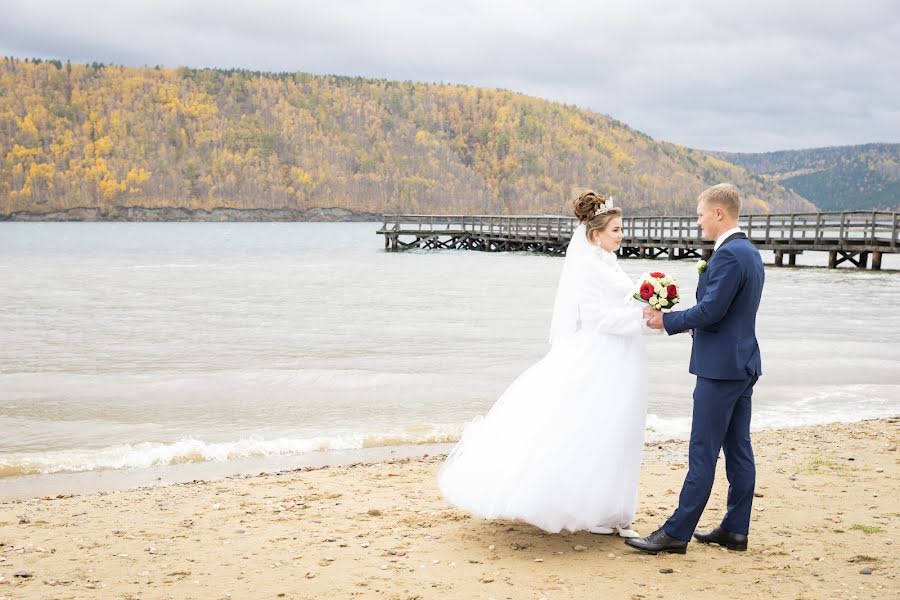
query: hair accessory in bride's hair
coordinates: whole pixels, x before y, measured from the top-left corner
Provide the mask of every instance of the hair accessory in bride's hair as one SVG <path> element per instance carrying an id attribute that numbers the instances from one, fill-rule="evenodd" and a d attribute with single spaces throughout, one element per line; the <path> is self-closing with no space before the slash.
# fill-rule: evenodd
<path id="1" fill-rule="evenodd" d="M 608 197 L 602 205 L 597 208 L 594 213 L 594 217 L 604 213 L 608 212 L 614 208 L 615 208 L 614 202 L 612 197 Z"/>

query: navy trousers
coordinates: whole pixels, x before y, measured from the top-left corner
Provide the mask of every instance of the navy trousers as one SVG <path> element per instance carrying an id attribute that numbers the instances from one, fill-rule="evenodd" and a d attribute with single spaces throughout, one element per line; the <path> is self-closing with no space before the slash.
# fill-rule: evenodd
<path id="1" fill-rule="evenodd" d="M 729 485 L 726 515 L 721 524 L 722 529 L 734 533 L 748 535 L 755 484 L 755 466 L 749 431 L 751 418 L 751 399 L 753 387 L 759 377 L 753 377 L 743 380 L 714 380 L 697 377 L 693 398 L 693 414 L 689 450 L 689 469 L 680 495 L 678 508 L 662 528 L 669 536 L 685 541 L 690 540 L 709 498 L 714 481 L 716 465 L 720 449 L 724 449 L 726 472 Z"/>

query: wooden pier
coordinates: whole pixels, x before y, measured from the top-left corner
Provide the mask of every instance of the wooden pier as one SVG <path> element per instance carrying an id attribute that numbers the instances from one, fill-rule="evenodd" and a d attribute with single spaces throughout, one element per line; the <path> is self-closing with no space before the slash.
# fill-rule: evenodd
<path id="1" fill-rule="evenodd" d="M 854 211 L 842 212 L 745 215 L 738 224 L 759 249 L 774 251 L 775 265 L 795 265 L 797 255 L 807 252 L 827 252 L 829 269 L 848 262 L 860 269 L 868 268 L 870 256 L 872 270 L 880 270 L 883 254 L 900 253 L 900 215 L 893 212 Z M 384 215 L 384 224 L 376 233 L 384 236 L 385 250 L 396 251 L 416 248 L 427 249 L 464 249 L 494 252 L 527 251 L 563 255 L 577 223 L 576 218 L 561 216 L 492 216 Z M 695 216 L 636 216 L 623 218 L 624 239 L 618 256 L 657 259 L 708 258 L 714 244 L 701 239 Z"/>

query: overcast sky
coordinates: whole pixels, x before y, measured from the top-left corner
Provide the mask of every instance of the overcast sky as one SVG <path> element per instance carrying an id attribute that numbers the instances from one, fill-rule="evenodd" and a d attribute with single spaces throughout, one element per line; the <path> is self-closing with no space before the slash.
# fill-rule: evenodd
<path id="1" fill-rule="evenodd" d="M 137 65 L 240 67 L 273 71 L 295 71 L 432 82 L 450 82 L 504 88 L 585 107 L 611 116 L 654 137 L 697 148 L 739 151 L 759 151 L 874 142 L 900 142 L 900 3 L 896 0 L 759 0 L 744 2 L 693 0 L 570 1 L 566 0 L 397 0 L 253 0 L 0 0 L 0 55 Z"/>

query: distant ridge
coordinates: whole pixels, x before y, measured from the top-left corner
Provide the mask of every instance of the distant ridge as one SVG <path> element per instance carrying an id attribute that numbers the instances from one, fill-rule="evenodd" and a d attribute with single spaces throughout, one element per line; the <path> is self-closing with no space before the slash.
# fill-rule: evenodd
<path id="1" fill-rule="evenodd" d="M 709 152 L 714 156 L 741 166 L 757 174 L 766 176 L 809 200 L 822 210 L 831 211 L 871 209 L 900 210 L 900 144 L 873 144 L 842 146 L 760 153 L 741 153 Z"/>
<path id="2" fill-rule="evenodd" d="M 586 110 L 502 90 L 295 73 L 262 73 L 239 70 L 132 67 L 5 58 L 0 63 L 0 218 L 153 219 L 260 217 L 366 218 L 385 212 L 453 214 L 567 214 L 572 187 L 586 186 L 614 195 L 629 214 L 692 214 L 697 193 L 711 184 L 729 180 L 741 187 L 749 212 L 815 210 L 805 199 L 775 182 L 698 151 L 655 140 L 611 118 Z M 348 211 L 321 213 L 322 208 Z"/>

